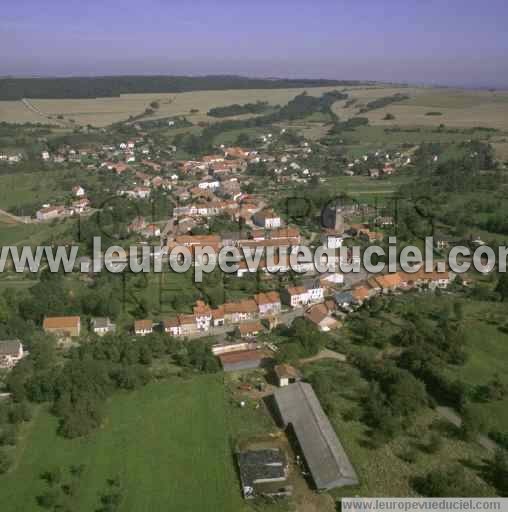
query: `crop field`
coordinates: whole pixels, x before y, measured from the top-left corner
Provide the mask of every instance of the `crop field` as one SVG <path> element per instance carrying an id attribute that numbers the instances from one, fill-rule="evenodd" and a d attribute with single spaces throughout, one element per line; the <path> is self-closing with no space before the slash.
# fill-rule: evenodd
<path id="1" fill-rule="evenodd" d="M 302 89 L 294 88 L 265 90 L 261 89 L 243 90 L 208 91 L 162 94 L 129 94 L 114 98 L 78 99 L 30 99 L 29 102 L 36 111 L 40 111 L 43 115 L 36 114 L 20 101 L 16 102 L 0 102 L 0 121 L 15 122 L 56 122 L 61 115 L 66 122 L 72 120 L 77 124 L 103 127 L 119 121 L 126 121 L 129 117 L 142 114 L 151 102 L 158 101 L 159 107 L 155 114 L 142 119 L 153 119 L 185 115 L 193 123 L 204 121 L 217 121 L 218 118 L 208 117 L 207 113 L 210 108 L 230 105 L 236 103 L 242 104 L 250 102 L 265 101 L 272 105 L 282 105 L 305 90 L 312 95 L 318 96 L 327 91 L 338 89 L 334 87 L 321 87 Z M 198 110 L 192 114 L 190 110 Z"/>
<path id="2" fill-rule="evenodd" d="M 468 128 L 480 126 L 494 128 L 502 130 L 508 130 L 508 91 L 469 91 L 450 89 L 412 88 L 360 89 L 348 89 L 351 98 L 357 98 L 358 102 L 348 108 L 344 108 L 346 101 L 338 102 L 334 105 L 334 110 L 340 118 L 346 119 L 358 114 L 359 106 L 375 99 L 398 93 L 409 95 L 410 99 L 359 115 L 368 117 L 372 125 L 391 126 L 438 126 L 442 124 L 452 127 L 463 128 Z M 384 119 L 387 113 L 394 115 L 396 119 L 390 120 Z M 429 113 L 441 115 L 428 115 Z"/>
<path id="3" fill-rule="evenodd" d="M 84 439 L 66 440 L 55 435 L 56 420 L 42 409 L 26 430 L 17 448 L 17 458 L 13 471 L 0 478 L 0 511 L 5 512 L 35 512 L 39 510 L 35 498 L 48 488 L 40 477 L 42 472 L 59 466 L 66 473 L 70 465 L 84 465 L 70 509 L 76 512 L 96 510 L 99 504 L 99 494 L 107 488 L 107 479 L 119 478 L 123 499 L 121 510 L 125 512 L 193 512 L 240 511 L 244 510 L 230 452 L 225 410 L 224 389 L 221 376 L 201 376 L 188 381 L 173 380 L 151 384 L 139 391 L 115 396 L 108 405 L 107 417 L 103 428 Z"/>

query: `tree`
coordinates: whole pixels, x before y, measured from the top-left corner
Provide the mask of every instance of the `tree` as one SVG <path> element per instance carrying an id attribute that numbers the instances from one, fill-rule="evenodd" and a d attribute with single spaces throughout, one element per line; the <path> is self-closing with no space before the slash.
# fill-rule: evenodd
<path id="1" fill-rule="evenodd" d="M 477 410 L 473 410 L 470 405 L 463 407 L 462 416 L 462 422 L 460 428 L 460 434 L 462 438 L 466 441 L 472 441 L 476 439 L 482 430 L 485 426 L 485 422 Z"/>
<path id="2" fill-rule="evenodd" d="M 494 458 L 490 465 L 490 469 L 491 477 L 492 481 L 502 496 L 508 496 L 508 452 L 502 449 L 497 449 Z"/>
<path id="3" fill-rule="evenodd" d="M 508 273 L 502 273 L 499 277 L 497 285 L 495 290 L 500 296 L 502 301 L 505 301 L 508 297 Z"/>
<path id="4" fill-rule="evenodd" d="M 414 486 L 421 495 L 429 497 L 457 497 L 482 496 L 484 493 L 483 489 L 474 481 L 469 477 L 463 467 L 457 465 L 446 468 L 441 468 L 431 471 L 423 477 L 417 477 L 414 481 Z"/>

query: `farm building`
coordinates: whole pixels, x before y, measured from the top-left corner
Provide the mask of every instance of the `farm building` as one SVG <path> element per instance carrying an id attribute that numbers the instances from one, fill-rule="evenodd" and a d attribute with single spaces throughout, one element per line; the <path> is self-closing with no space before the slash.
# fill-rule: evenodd
<path id="1" fill-rule="evenodd" d="M 43 322 L 43 328 L 46 333 L 53 334 L 59 337 L 76 337 L 80 335 L 81 329 L 80 316 L 69 316 L 67 317 L 46 317 Z"/>
<path id="2" fill-rule="evenodd" d="M 258 350 L 245 350 L 243 351 L 233 352 L 222 354 L 218 356 L 221 362 L 223 368 L 225 372 L 246 370 L 259 368 L 266 362 L 269 357 L 266 351 Z"/>
<path id="3" fill-rule="evenodd" d="M 356 473 L 345 452 L 311 385 L 303 382 L 299 382 L 282 388 L 275 391 L 274 398 L 277 410 L 284 427 L 289 429 L 289 433 L 294 435 L 316 488 L 320 490 L 329 490 L 341 486 L 355 485 L 359 483 Z"/>
<path id="4" fill-rule="evenodd" d="M 270 497 L 291 495 L 292 488 L 286 485 L 288 473 L 288 463 L 284 453 L 279 449 L 263 449 L 241 452 L 237 454 L 237 459 L 242 486 L 243 495 L 245 499 L 249 499 L 260 496 L 265 496 Z"/>

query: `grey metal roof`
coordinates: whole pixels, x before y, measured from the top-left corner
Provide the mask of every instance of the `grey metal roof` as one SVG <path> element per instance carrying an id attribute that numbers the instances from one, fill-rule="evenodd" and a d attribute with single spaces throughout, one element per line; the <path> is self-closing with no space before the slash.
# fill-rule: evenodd
<path id="1" fill-rule="evenodd" d="M 282 451 L 278 449 L 263 449 L 237 453 L 238 464 L 243 485 L 252 487 L 256 482 L 278 481 L 285 480 L 286 476 L 286 459 Z"/>
<path id="2" fill-rule="evenodd" d="M 112 324 L 110 318 L 97 317 L 92 319 L 92 324 L 94 328 L 98 328 L 101 329 L 106 328 L 110 328 L 114 327 L 114 324 Z"/>
<path id="3" fill-rule="evenodd" d="M 0 356 L 16 356 L 18 355 L 21 344 L 20 340 L 0 340 Z"/>
<path id="4" fill-rule="evenodd" d="M 285 427 L 291 424 L 317 489 L 329 489 L 349 485 L 355 485 L 359 483 L 356 473 L 317 397 L 311 385 L 303 382 L 299 382 L 277 390 L 274 395 L 277 406 Z"/>

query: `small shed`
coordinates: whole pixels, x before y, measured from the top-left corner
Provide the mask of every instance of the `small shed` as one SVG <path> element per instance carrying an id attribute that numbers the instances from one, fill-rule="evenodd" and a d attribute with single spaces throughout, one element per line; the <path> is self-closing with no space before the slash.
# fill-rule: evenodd
<path id="1" fill-rule="evenodd" d="M 274 367 L 274 371 L 277 381 L 278 387 L 284 387 L 296 382 L 300 380 L 301 376 L 298 370 L 292 366 L 288 364 L 281 364 Z"/>

